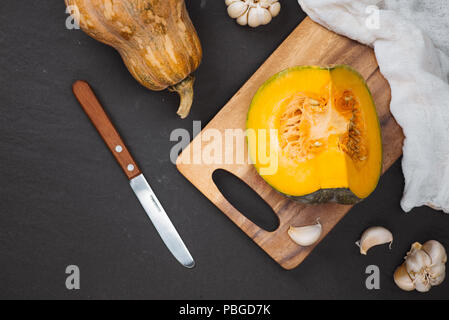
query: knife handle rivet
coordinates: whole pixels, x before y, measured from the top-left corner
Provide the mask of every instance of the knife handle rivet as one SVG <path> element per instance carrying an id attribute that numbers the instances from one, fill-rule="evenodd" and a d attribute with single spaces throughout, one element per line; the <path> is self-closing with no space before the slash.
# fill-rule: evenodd
<path id="1" fill-rule="evenodd" d="M 127 170 L 131 172 L 134 171 L 135 167 L 133 166 L 135 165 L 129 164 L 127 168 Z"/>
<path id="2" fill-rule="evenodd" d="M 119 153 L 121 153 L 123 151 L 123 147 L 121 145 L 117 145 L 115 148 L 115 151 Z"/>

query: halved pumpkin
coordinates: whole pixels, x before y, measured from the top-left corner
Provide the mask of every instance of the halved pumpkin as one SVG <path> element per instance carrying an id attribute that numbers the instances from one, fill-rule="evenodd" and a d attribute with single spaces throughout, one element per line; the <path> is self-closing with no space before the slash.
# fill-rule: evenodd
<path id="1" fill-rule="evenodd" d="M 333 67 L 318 67 L 312 66 L 294 67 L 281 72 L 269 79 L 258 91 L 253 99 L 249 110 L 247 122 L 249 152 L 256 169 L 265 181 L 278 191 L 301 202 L 310 203 L 337 202 L 343 204 L 353 204 L 369 196 L 377 186 L 382 167 L 382 149 L 381 132 L 375 105 L 370 92 L 363 78 L 358 72 L 347 66 L 338 65 Z"/>

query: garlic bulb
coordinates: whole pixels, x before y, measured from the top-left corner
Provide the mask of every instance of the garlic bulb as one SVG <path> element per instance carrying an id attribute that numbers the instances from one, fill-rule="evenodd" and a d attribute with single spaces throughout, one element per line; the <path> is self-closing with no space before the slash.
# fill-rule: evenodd
<path id="1" fill-rule="evenodd" d="M 405 263 L 397 269 L 394 275 L 395 283 L 402 289 L 408 291 L 415 289 L 420 292 L 426 292 L 430 290 L 432 286 L 436 286 L 442 283 L 445 278 L 445 265 L 447 261 L 447 255 L 445 249 L 442 244 L 435 240 L 431 240 L 422 245 L 417 242 L 413 244 L 405 259 Z M 409 277 L 410 281 L 408 281 L 407 276 Z"/>
<path id="2" fill-rule="evenodd" d="M 261 25 L 265 25 L 271 22 L 272 18 L 277 16 L 280 12 L 281 6 L 278 0 L 225 0 L 226 5 L 228 6 L 227 10 L 230 17 L 236 19 L 237 23 L 241 25 L 248 25 L 251 27 L 257 27 Z"/>
<path id="3" fill-rule="evenodd" d="M 391 232 L 385 228 L 377 226 L 378 227 L 371 227 L 364 231 L 362 235 L 360 240 L 355 243 L 360 247 L 360 252 L 362 255 L 366 255 L 368 250 L 374 246 L 389 243 L 391 250 L 391 245 L 393 241 L 393 236 Z"/>
<path id="4" fill-rule="evenodd" d="M 317 219 L 317 223 L 313 225 L 301 227 L 289 227 L 288 234 L 292 240 L 296 243 L 301 246 L 309 246 L 315 243 L 320 239 L 322 232 L 322 226 Z"/>

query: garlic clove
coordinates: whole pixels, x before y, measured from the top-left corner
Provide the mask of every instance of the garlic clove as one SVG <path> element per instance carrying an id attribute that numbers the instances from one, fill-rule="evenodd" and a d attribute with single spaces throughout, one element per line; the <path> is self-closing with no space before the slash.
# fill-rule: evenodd
<path id="1" fill-rule="evenodd" d="M 272 19 L 272 17 L 269 11 L 259 6 L 258 7 L 254 7 L 249 9 L 248 16 L 248 25 L 254 28 L 259 26 L 268 24 Z"/>
<path id="2" fill-rule="evenodd" d="M 433 240 L 429 240 L 431 241 L 428 241 L 422 245 L 422 250 L 423 250 L 428 254 L 431 259 L 431 263 L 433 264 L 442 263 L 446 263 L 447 261 L 447 255 L 444 247 L 440 242 Z"/>
<path id="3" fill-rule="evenodd" d="M 269 10 L 271 14 L 272 17 L 276 17 L 280 12 L 281 8 L 281 4 L 278 2 L 276 2 L 271 5 L 270 4 Z"/>
<path id="4" fill-rule="evenodd" d="M 445 264 L 441 263 L 440 264 L 434 265 L 429 267 L 427 271 L 429 275 L 430 283 L 432 286 L 437 286 L 441 284 L 445 279 L 445 274 L 446 276 L 445 269 L 446 269 Z"/>
<path id="5" fill-rule="evenodd" d="M 233 3 L 236 2 L 241 2 L 241 0 L 225 0 L 225 4 L 228 6 Z"/>
<path id="6" fill-rule="evenodd" d="M 417 275 L 413 282 L 417 291 L 424 293 L 424 292 L 428 292 L 431 288 L 431 284 L 428 278 L 423 274 L 418 274 L 420 275 Z"/>
<path id="7" fill-rule="evenodd" d="M 263 7 L 266 8 L 267 8 L 271 5 L 278 2 L 278 0 L 260 0 L 259 4 Z"/>
<path id="8" fill-rule="evenodd" d="M 360 252 L 362 255 L 366 255 L 368 250 L 374 246 L 380 245 L 388 243 L 390 244 L 390 249 L 393 242 L 393 236 L 391 232 L 387 229 L 383 227 L 378 226 L 369 228 L 363 232 L 361 239 L 356 243 L 360 248 Z"/>
<path id="9" fill-rule="evenodd" d="M 228 13 L 228 15 L 232 18 L 237 18 L 244 14 L 245 14 L 248 9 L 248 5 L 244 2 L 238 1 L 240 2 L 234 2 L 229 5 L 227 9 Z"/>
<path id="10" fill-rule="evenodd" d="M 318 220 L 317 223 L 313 225 L 300 227 L 289 227 L 288 234 L 293 241 L 299 245 L 304 247 L 309 246 L 315 243 L 320 239 L 322 232 L 322 226 Z"/>
<path id="11" fill-rule="evenodd" d="M 394 274 L 394 280 L 397 286 L 401 289 L 405 291 L 411 291 L 415 290 L 415 286 L 406 269 L 405 264 L 403 264 L 397 268 Z"/>
<path id="12" fill-rule="evenodd" d="M 260 23 L 263 25 L 265 25 L 271 22 L 272 20 L 272 16 L 269 10 L 264 8 L 259 8 L 259 13 L 258 11 Z"/>
<path id="13" fill-rule="evenodd" d="M 431 259 L 429 255 L 423 250 L 421 250 L 422 246 L 420 243 L 416 242 L 412 246 L 411 250 L 407 253 L 406 260 L 406 265 L 407 271 L 412 279 L 414 280 L 419 277 L 421 277 L 426 267 L 431 265 Z"/>
<path id="14" fill-rule="evenodd" d="M 254 28 L 259 26 L 261 24 L 259 20 L 258 8 L 256 7 L 252 7 L 254 8 L 250 8 L 248 14 L 248 24 L 249 26 Z"/>
<path id="15" fill-rule="evenodd" d="M 248 24 L 248 14 L 244 14 L 242 15 L 236 19 L 236 22 L 240 25 L 244 26 Z"/>

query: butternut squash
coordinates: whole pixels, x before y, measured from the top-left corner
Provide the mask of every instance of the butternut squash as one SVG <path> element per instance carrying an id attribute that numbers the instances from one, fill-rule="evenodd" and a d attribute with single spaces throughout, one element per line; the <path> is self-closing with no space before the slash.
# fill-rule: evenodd
<path id="1" fill-rule="evenodd" d="M 137 81 L 150 90 L 160 91 L 168 88 L 172 91 L 176 91 L 180 96 L 180 105 L 177 113 L 183 118 L 188 116 L 193 100 L 193 88 L 194 78 L 191 74 L 198 68 L 202 58 L 202 50 L 199 38 L 187 12 L 184 0 L 65 0 L 67 6 L 78 13 L 80 26 L 83 31 L 93 38 L 115 48 L 120 54 L 129 71 Z"/>

